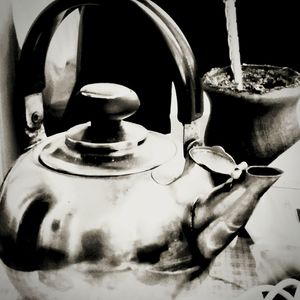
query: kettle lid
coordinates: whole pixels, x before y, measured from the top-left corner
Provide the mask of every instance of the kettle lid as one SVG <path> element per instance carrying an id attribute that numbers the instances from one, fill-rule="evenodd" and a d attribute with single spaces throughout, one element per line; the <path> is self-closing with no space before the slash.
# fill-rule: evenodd
<path id="1" fill-rule="evenodd" d="M 112 83 L 92 83 L 81 88 L 80 94 L 84 99 L 85 103 L 89 106 L 91 111 L 90 122 L 72 127 L 67 132 L 56 135 L 50 138 L 43 148 L 39 155 L 39 160 L 46 166 L 59 172 L 85 176 L 109 176 L 126 175 L 144 171 L 151 169 L 160 165 L 172 158 L 177 153 L 175 143 L 167 137 L 161 134 L 150 131 L 140 125 L 122 120 L 137 112 L 140 104 L 139 98 L 135 92 L 124 86 Z"/>

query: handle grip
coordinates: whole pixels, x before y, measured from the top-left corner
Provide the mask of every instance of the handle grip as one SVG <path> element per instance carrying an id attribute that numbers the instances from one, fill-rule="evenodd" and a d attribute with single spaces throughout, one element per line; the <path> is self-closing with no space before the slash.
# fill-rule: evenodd
<path id="1" fill-rule="evenodd" d="M 22 97 L 32 100 L 26 102 L 26 122 L 30 132 L 34 139 L 30 137 L 31 143 L 39 140 L 39 132 L 43 126 L 43 110 L 39 111 L 39 122 L 32 122 L 32 115 L 37 112 L 29 103 L 33 102 L 31 95 L 41 94 L 45 86 L 45 77 L 44 73 L 45 61 L 48 47 L 52 37 L 58 25 L 56 19 L 62 12 L 66 11 L 70 12 L 84 5 L 96 5 L 100 6 L 103 1 L 115 1 L 117 6 L 118 1 L 126 1 L 124 0 L 56 0 L 47 6 L 39 15 L 31 27 L 22 47 L 19 64 L 19 78 L 18 82 Z M 202 97 L 200 77 L 198 73 L 195 58 L 191 49 L 183 33 L 171 17 L 163 10 L 158 6 L 149 0 L 127 0 L 129 5 L 137 6 L 146 17 L 150 18 L 159 30 L 170 50 L 170 54 L 175 62 L 177 69 L 177 75 L 174 81 L 176 87 L 178 104 L 178 118 L 181 123 L 185 124 L 189 124 L 202 115 Z M 34 105 L 40 107 L 43 105 Z M 38 98 L 42 101 L 41 97 Z"/>

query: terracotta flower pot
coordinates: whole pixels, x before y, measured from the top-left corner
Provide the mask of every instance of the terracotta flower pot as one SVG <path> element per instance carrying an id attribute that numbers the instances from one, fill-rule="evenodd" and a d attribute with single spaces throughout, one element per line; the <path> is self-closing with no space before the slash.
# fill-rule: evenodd
<path id="1" fill-rule="evenodd" d="M 204 139 L 205 145 L 221 145 L 238 163 L 245 160 L 249 165 L 258 164 L 269 164 L 279 155 L 295 143 L 300 137 L 299 117 L 297 114 L 297 107 L 300 94 L 300 73 L 289 68 L 266 65 L 243 65 L 244 88 L 239 91 L 231 79 L 230 68 L 214 68 L 204 75 L 202 82 L 204 91 L 206 92 L 211 104 L 211 111 L 205 133 Z"/>

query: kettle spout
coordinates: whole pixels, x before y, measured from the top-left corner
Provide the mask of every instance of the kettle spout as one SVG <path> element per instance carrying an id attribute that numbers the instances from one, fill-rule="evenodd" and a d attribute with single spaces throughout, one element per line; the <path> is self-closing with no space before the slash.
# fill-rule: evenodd
<path id="1" fill-rule="evenodd" d="M 185 161 L 185 165 L 182 173 L 171 185 L 178 202 L 193 205 L 198 198 L 198 201 L 204 201 L 217 185 L 218 187 L 220 183 L 223 183 L 230 178 L 238 178 L 243 170 L 248 166 L 244 161 L 241 164 L 237 165 L 232 157 L 220 146 L 214 146 L 210 147 L 206 146 L 202 146 L 200 142 L 196 140 L 189 145 L 188 150 L 188 154 Z"/>
<path id="2" fill-rule="evenodd" d="M 283 172 L 279 169 L 265 166 L 251 166 L 246 169 L 238 179 L 231 178 L 224 183 L 216 187 L 205 201 L 197 200 L 193 207 L 192 220 L 192 226 L 196 237 L 198 252 L 205 260 L 209 261 L 221 252 L 235 237 L 241 228 L 245 226 L 261 197 L 279 178 Z"/>

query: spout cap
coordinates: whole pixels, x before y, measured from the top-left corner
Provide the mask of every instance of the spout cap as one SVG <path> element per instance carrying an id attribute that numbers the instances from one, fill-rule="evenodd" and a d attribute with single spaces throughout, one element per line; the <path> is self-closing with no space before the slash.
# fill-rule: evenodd
<path id="1" fill-rule="evenodd" d="M 189 150 L 189 154 L 195 163 L 206 168 L 212 172 L 229 175 L 233 172 L 236 167 L 236 163 L 232 156 L 227 153 L 222 147 L 218 146 L 211 146 L 213 147 L 205 146 L 194 146 Z"/>

